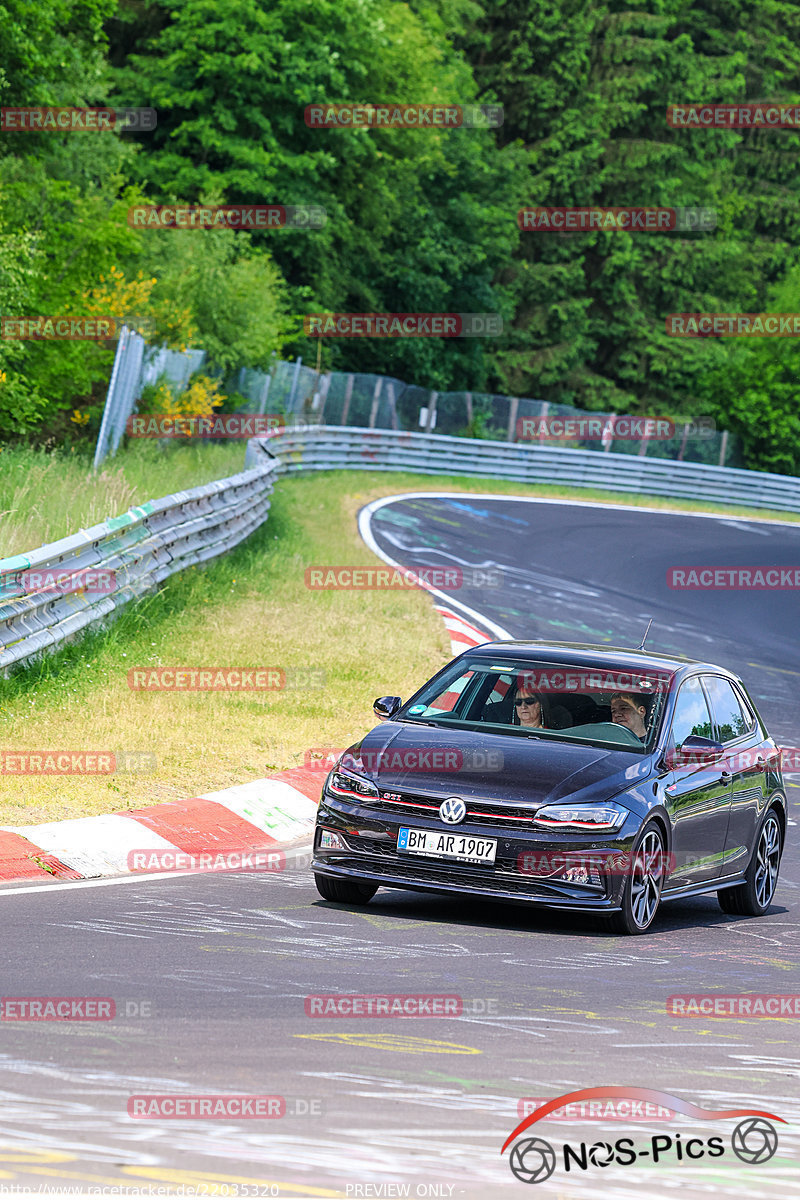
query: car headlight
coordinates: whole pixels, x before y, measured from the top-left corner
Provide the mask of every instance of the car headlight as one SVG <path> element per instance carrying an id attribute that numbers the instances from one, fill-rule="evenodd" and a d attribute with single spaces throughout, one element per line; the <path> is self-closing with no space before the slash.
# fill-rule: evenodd
<path id="1" fill-rule="evenodd" d="M 374 783 L 349 771 L 335 768 L 331 774 L 328 784 L 328 788 L 334 795 L 349 799 L 372 798 L 377 799 L 379 795 L 377 787 Z"/>
<path id="2" fill-rule="evenodd" d="M 561 830 L 572 830 L 586 832 L 601 832 L 615 830 L 623 824 L 629 811 L 617 803 L 606 803 L 601 805 L 551 805 L 538 809 L 533 822 L 540 827 Z"/>

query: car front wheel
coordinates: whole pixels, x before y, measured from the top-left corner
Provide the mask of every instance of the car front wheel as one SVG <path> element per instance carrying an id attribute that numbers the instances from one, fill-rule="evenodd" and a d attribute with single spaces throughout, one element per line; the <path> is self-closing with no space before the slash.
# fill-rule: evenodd
<path id="1" fill-rule="evenodd" d="M 782 839 L 779 819 L 774 809 L 770 809 L 765 818 L 758 837 L 756 848 L 745 875 L 745 883 L 733 887 L 719 890 L 717 895 L 722 911 L 733 915 L 756 916 L 764 915 L 770 907 L 777 883 L 782 849 Z"/>
<path id="2" fill-rule="evenodd" d="M 319 893 L 325 900 L 347 905 L 360 905 L 368 903 L 378 890 L 377 886 L 350 880 L 334 879 L 315 873 L 314 877 L 316 886 Z"/>
<path id="3" fill-rule="evenodd" d="M 641 832 L 630 856 L 630 872 L 623 890 L 621 911 L 613 915 L 609 924 L 615 932 L 626 935 L 641 934 L 647 931 L 654 919 L 660 903 L 665 871 L 665 849 L 664 836 L 659 825 L 652 820 Z"/>

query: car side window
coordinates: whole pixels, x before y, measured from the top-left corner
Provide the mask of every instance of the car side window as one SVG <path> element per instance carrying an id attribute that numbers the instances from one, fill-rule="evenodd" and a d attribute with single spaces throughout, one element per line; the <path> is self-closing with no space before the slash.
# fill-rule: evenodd
<path id="1" fill-rule="evenodd" d="M 740 706 L 746 725 L 746 731 L 751 734 L 756 728 L 756 718 L 750 704 L 741 687 L 735 685 L 734 690 Z"/>
<path id="2" fill-rule="evenodd" d="M 677 698 L 672 721 L 670 744 L 676 748 L 680 747 L 688 736 L 695 735 L 712 738 L 712 722 L 705 694 L 701 685 L 699 677 L 692 677 L 681 685 Z"/>
<path id="3" fill-rule="evenodd" d="M 747 732 L 748 725 L 733 687 L 729 681 L 719 676 L 705 676 L 704 682 L 710 698 L 712 710 L 716 721 L 719 739 L 723 744 L 742 736 Z"/>

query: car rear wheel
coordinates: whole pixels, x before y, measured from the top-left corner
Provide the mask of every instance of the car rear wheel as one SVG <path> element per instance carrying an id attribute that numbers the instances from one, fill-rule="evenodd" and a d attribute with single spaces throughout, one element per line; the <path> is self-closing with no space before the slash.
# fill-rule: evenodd
<path id="1" fill-rule="evenodd" d="M 611 928 L 616 932 L 627 935 L 641 934 L 647 931 L 654 919 L 660 903 L 664 879 L 665 853 L 664 835 L 659 825 L 654 821 L 645 825 L 638 838 L 630 857 L 630 873 L 623 890 L 621 911 L 610 919 Z"/>
<path id="2" fill-rule="evenodd" d="M 722 911 L 733 915 L 754 916 L 764 915 L 770 907 L 777 883 L 782 847 L 782 839 L 779 819 L 774 809 L 770 809 L 765 818 L 758 837 L 756 848 L 745 875 L 745 882 L 738 886 L 719 890 L 717 895 Z"/>
<path id="3" fill-rule="evenodd" d="M 368 903 L 378 890 L 376 885 L 347 880 L 334 879 L 315 873 L 314 877 L 316 886 L 319 893 L 325 900 L 348 905 L 358 905 Z"/>

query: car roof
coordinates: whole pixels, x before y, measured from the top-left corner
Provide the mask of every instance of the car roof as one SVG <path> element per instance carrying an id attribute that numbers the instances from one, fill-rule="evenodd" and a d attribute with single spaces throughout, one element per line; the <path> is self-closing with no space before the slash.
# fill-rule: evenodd
<path id="1" fill-rule="evenodd" d="M 635 649 L 578 643 L 524 640 L 511 640 L 486 643 L 468 650 L 469 655 L 484 658 L 500 658 L 511 651 L 520 660 L 533 661 L 545 658 L 550 662 L 565 665 L 579 665 L 594 668 L 608 667 L 612 663 L 617 667 L 634 670 L 648 668 L 670 675 L 689 674 L 698 668 L 738 679 L 736 675 L 725 668 L 705 661 Z"/>

